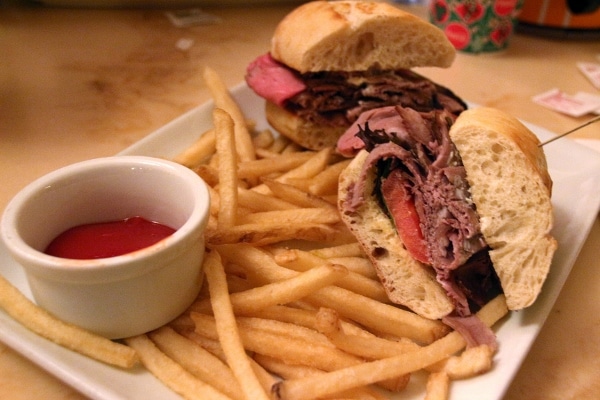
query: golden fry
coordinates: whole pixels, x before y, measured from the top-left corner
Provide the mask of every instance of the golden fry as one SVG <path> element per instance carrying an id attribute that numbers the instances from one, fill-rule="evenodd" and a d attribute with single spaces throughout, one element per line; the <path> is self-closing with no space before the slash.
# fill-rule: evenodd
<path id="1" fill-rule="evenodd" d="M 333 284 L 347 274 L 347 270 L 341 266 L 329 265 L 322 265 L 289 279 L 254 288 L 246 291 L 231 294 L 230 298 L 235 315 L 248 315 L 265 308 L 279 304 L 289 303 L 302 298 L 315 291 L 323 287 Z M 209 304 L 205 301 L 192 306 L 192 310 L 203 312 L 207 312 Z"/>
<path id="2" fill-rule="evenodd" d="M 351 161 L 351 159 L 341 161 L 329 166 L 316 176 L 312 180 L 308 187 L 309 192 L 316 195 L 324 195 L 328 194 L 337 195 L 338 183 L 339 174 L 346 168 Z"/>
<path id="3" fill-rule="evenodd" d="M 206 159 L 215 152 L 216 144 L 216 139 L 214 130 L 211 129 L 205 132 L 191 145 L 173 159 L 174 161 L 190 168 L 195 168 Z"/>
<path id="4" fill-rule="evenodd" d="M 264 176 L 274 173 L 281 173 L 300 166 L 314 156 L 314 152 L 305 151 L 282 155 L 277 155 L 273 157 L 264 159 L 252 160 L 238 163 L 238 174 L 241 179 L 248 179 L 246 178 L 258 179 Z"/>
<path id="5" fill-rule="evenodd" d="M 427 380 L 425 400 L 447 400 L 449 397 L 450 380 L 448 376 L 445 372 L 435 372 L 430 374 Z"/>
<path id="6" fill-rule="evenodd" d="M 315 249 L 310 251 L 313 254 L 323 258 L 346 257 L 365 257 L 364 253 L 358 242 L 355 242 L 347 244 L 332 247 L 328 247 Z"/>
<path id="7" fill-rule="evenodd" d="M 235 138 L 235 149 L 241 161 L 251 160 L 255 158 L 255 154 L 251 136 L 248 130 L 246 120 L 239 106 L 231 96 L 227 88 L 217 73 L 209 67 L 206 67 L 203 74 L 204 79 L 207 86 L 210 91 L 217 108 L 221 108 L 229 114 L 234 122 Z"/>
<path id="8" fill-rule="evenodd" d="M 290 226 L 301 225 L 308 225 L 335 224 L 341 220 L 337 211 L 328 207 L 326 208 L 301 208 L 289 210 L 282 210 L 258 212 L 248 215 L 240 221 L 240 224 L 250 224 L 281 225 L 281 224 Z"/>
<path id="9" fill-rule="evenodd" d="M 256 212 L 260 212 L 295 209 L 299 207 L 293 204 L 276 197 L 259 193 L 255 191 L 238 187 L 238 199 L 239 205 Z"/>
<path id="10" fill-rule="evenodd" d="M 384 303 L 390 303 L 384 288 L 378 280 L 371 278 L 376 278 L 376 276 L 366 277 L 350 270 L 351 266 L 347 267 L 343 264 L 339 264 L 344 266 L 351 272 L 336 285 L 356 293 Z M 288 249 L 284 250 L 276 251 L 276 261 L 285 266 L 298 271 L 305 271 L 323 263 L 323 259 L 308 252 L 295 249 Z M 327 260 L 332 264 L 332 260 Z"/>
<path id="11" fill-rule="evenodd" d="M 494 350 L 490 347 L 486 345 L 479 345 L 479 346 L 468 348 L 458 356 L 453 356 L 446 360 L 445 359 L 443 370 L 452 380 L 459 380 L 473 377 L 486 372 L 491 369 L 493 362 Z"/>
<path id="12" fill-rule="evenodd" d="M 275 138 L 273 133 L 270 129 L 266 129 L 259 132 L 254 136 L 252 140 L 255 151 L 259 149 L 265 149 L 269 147 L 274 144 Z"/>
<path id="13" fill-rule="evenodd" d="M 223 110 L 216 108 L 213 113 L 215 127 L 215 131 L 217 135 L 216 145 L 219 158 L 219 195 L 220 199 L 219 208 L 218 229 L 229 228 L 236 225 L 236 221 L 238 208 L 238 194 L 237 187 L 238 183 L 237 174 L 237 161 L 235 149 L 235 142 L 233 126 L 233 121 L 229 115 Z"/>
<path id="14" fill-rule="evenodd" d="M 277 197 L 302 207 L 311 208 L 324 208 L 329 209 L 332 214 L 338 214 L 337 207 L 336 207 L 327 201 L 313 194 L 301 190 L 294 186 L 276 181 L 271 179 L 264 179 L 263 182 L 271 191 Z"/>
<path id="15" fill-rule="evenodd" d="M 277 221 L 270 224 L 260 223 L 251 223 L 242 225 L 238 225 L 227 229 L 207 230 L 207 242 L 212 245 L 217 245 L 237 243 L 250 243 L 256 246 L 261 246 L 294 239 L 315 242 L 332 242 L 336 237 L 338 231 L 330 226 L 323 224 L 314 224 L 292 225 Z"/>
<path id="16" fill-rule="evenodd" d="M 324 371 L 309 367 L 298 365 L 293 365 L 287 364 L 271 357 L 258 354 L 253 358 L 264 367 L 275 374 L 285 379 L 302 378 L 302 377 L 319 375 L 324 373 Z M 370 388 L 360 388 L 342 393 L 337 393 L 330 398 L 335 399 L 346 399 L 369 400 L 387 400 L 387 397 L 380 393 Z"/>
<path id="17" fill-rule="evenodd" d="M 214 250 L 207 253 L 204 267 L 210 293 L 211 303 L 215 317 L 216 330 L 228 363 L 248 400 L 268 400 L 269 397 L 263 388 L 254 371 L 241 340 L 229 296 L 224 269 L 219 254 Z"/>
<path id="18" fill-rule="evenodd" d="M 339 348 L 349 353 L 368 359 L 379 359 L 386 358 L 416 350 L 420 347 L 413 342 L 405 339 L 400 341 L 394 341 L 375 336 L 363 336 L 347 334 L 343 329 L 338 315 L 336 311 L 331 309 L 321 308 L 316 316 L 316 320 L 317 330 L 325 335 L 333 343 Z"/>
<path id="19" fill-rule="evenodd" d="M 60 320 L 25 297 L 21 292 L 2 276 L 0 274 L 0 306 L 14 319 L 33 332 L 64 347 L 102 362 L 124 368 L 132 368 L 139 360 L 136 351 L 126 346 L 90 332 L 72 324 Z"/>

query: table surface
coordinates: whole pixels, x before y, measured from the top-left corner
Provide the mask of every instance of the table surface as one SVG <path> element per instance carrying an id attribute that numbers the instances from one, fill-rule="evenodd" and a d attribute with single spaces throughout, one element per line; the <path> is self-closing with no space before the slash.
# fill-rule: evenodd
<path id="1" fill-rule="evenodd" d="M 188 110 L 208 100 L 209 95 L 201 77 L 202 67 L 209 66 L 216 69 L 229 87 L 243 81 L 245 67 L 254 57 L 267 51 L 271 35 L 278 21 L 295 6 L 285 4 L 256 7 L 204 7 L 204 11 L 220 17 L 220 23 L 182 28 L 175 27 L 165 15 L 166 9 L 72 9 L 0 5 L 0 211 L 25 184 L 59 167 L 89 158 L 113 155 Z M 588 117 L 573 118 L 544 108 L 532 102 L 531 97 L 556 87 L 572 95 L 579 91 L 600 94 L 576 68 L 577 61 L 599 62 L 600 43 L 556 40 L 517 34 L 506 51 L 494 54 L 459 54 L 450 69 L 422 68 L 419 72 L 452 89 L 463 98 L 478 104 L 496 107 L 556 133 L 564 132 L 584 122 Z M 600 391 L 600 300 L 597 289 L 600 285 L 600 219 L 596 216 L 592 231 L 547 321 L 507 393 L 506 399 L 543 399 L 594 398 Z M 82 395 L 0 343 L 0 398 L 20 399 L 43 398 L 47 400 L 81 399 Z M 592 125 L 573 134 L 573 138 L 600 139 L 600 125 Z M 408 9 L 422 16 L 425 11 L 418 7 Z"/>

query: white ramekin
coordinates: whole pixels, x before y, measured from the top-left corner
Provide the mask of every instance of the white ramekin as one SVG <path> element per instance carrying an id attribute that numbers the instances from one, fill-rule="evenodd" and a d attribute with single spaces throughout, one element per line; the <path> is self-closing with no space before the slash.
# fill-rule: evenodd
<path id="1" fill-rule="evenodd" d="M 204 232 L 208 219 L 210 198 L 205 184 L 194 172 L 183 166 L 163 159 L 138 156 L 117 156 L 90 160 L 71 165 L 52 172 L 29 184 L 13 198 L 5 210 L 1 222 L 1 236 L 13 258 L 24 268 L 35 301 L 42 307 L 63 320 L 70 322 L 112 339 L 127 337 L 149 331 L 164 324 L 177 316 L 187 308 L 200 292 L 203 275 L 201 268 L 204 254 Z M 152 246 L 121 256 L 91 260 L 78 260 L 55 257 L 45 254 L 44 250 L 53 238 L 67 229 L 82 224 L 125 219 L 135 215 L 176 228 L 175 233 Z"/>

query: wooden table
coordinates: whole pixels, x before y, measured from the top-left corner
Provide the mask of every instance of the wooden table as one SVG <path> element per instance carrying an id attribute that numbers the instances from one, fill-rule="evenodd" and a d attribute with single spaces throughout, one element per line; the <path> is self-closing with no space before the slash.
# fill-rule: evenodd
<path id="1" fill-rule="evenodd" d="M 0 210 L 27 183 L 56 168 L 85 159 L 115 154 L 184 112 L 210 98 L 201 77 L 201 69 L 207 65 L 217 70 L 228 85 L 232 86 L 242 81 L 246 65 L 256 56 L 268 50 L 270 37 L 276 24 L 294 6 L 286 4 L 280 6 L 209 8 L 204 10 L 221 18 L 221 23 L 177 29 L 165 16 L 165 9 L 128 10 L 68 9 L 0 5 Z M 478 104 L 497 107 L 525 120 L 558 133 L 570 129 L 583 122 L 586 118 L 573 118 L 542 108 L 531 101 L 532 96 L 555 87 L 571 94 L 580 91 L 599 94 L 575 67 L 578 61 L 598 62 L 600 46 L 597 42 L 562 41 L 518 35 L 513 38 L 508 50 L 497 54 L 459 55 L 451 68 L 443 70 L 424 68 L 420 72 L 453 90 L 463 98 Z M 600 284 L 600 220 L 597 216 L 592 231 L 554 308 L 508 392 L 506 399 L 579 399 L 596 397 L 600 391 Z M 0 398 L 20 399 L 43 398 L 47 400 L 80 399 L 81 395 L 0 343 Z M 577 131 L 574 137 L 600 140 L 600 124 Z M 423 9 L 413 8 L 415 12 L 423 15 Z"/>

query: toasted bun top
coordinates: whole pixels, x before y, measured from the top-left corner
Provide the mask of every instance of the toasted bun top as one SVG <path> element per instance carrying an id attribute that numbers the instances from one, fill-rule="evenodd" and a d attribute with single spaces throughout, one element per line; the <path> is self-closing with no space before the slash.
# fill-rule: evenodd
<path id="1" fill-rule="evenodd" d="M 440 29 L 416 16 L 401 10 L 387 3 L 360 1 L 315 1 L 301 5 L 281 20 L 274 33 L 271 46 L 271 55 L 288 66 L 301 72 L 332 71 L 360 71 L 375 67 L 382 69 L 407 69 L 423 66 L 450 67 L 455 57 L 455 49 Z"/>
<path id="2" fill-rule="evenodd" d="M 490 256 L 503 288 L 509 309 L 520 309 L 531 305 L 539 294 L 550 267 L 551 262 L 557 243 L 550 233 L 553 223 L 552 205 L 550 199 L 552 182 L 548 172 L 544 153 L 536 136 L 515 118 L 499 110 L 490 108 L 475 108 L 462 113 L 450 130 L 450 136 L 459 152 L 465 167 L 472 197 L 479 215 L 482 234 L 490 247 Z"/>

